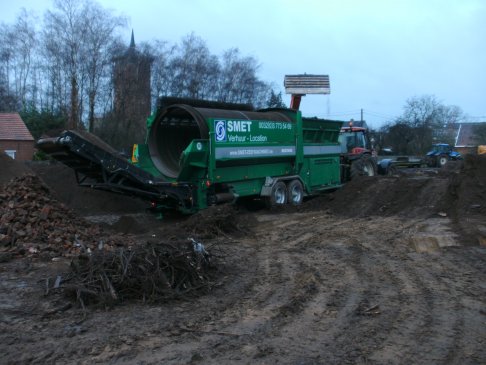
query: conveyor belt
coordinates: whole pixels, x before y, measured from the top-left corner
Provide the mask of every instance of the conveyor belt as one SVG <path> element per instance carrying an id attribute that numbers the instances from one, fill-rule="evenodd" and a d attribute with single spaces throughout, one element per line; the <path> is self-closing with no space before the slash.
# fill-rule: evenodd
<path id="1" fill-rule="evenodd" d="M 48 155 L 73 169 L 79 185 L 116 192 L 124 194 L 135 195 L 168 207 L 177 207 L 190 210 L 193 204 L 195 190 L 191 184 L 168 182 L 156 177 L 131 163 L 125 158 L 121 156 L 111 147 L 90 133 L 69 130 L 63 132 L 59 137 L 40 139 L 37 143 L 37 147 Z"/>

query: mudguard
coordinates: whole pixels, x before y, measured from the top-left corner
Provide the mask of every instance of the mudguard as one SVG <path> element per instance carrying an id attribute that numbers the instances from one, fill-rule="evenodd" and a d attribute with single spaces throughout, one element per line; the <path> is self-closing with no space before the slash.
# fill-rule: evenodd
<path id="1" fill-rule="evenodd" d="M 451 151 L 453 152 L 450 152 L 449 156 L 450 158 L 455 160 L 462 159 L 462 158 L 461 154 L 455 151 Z"/>
<path id="2" fill-rule="evenodd" d="M 378 168 L 378 174 L 382 175 L 386 175 L 388 172 L 389 167 L 390 167 L 393 162 L 393 160 L 391 159 L 383 159 L 379 161 L 377 166 Z"/>

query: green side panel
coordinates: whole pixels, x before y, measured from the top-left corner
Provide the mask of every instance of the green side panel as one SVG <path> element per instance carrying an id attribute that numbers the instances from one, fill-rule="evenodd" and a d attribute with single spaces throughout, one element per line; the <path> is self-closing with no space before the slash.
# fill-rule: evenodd
<path id="1" fill-rule="evenodd" d="M 282 176 L 295 174 L 297 125 L 294 118 L 288 121 L 209 119 L 208 124 L 210 128 L 211 155 L 209 175 L 211 181 L 228 185 L 232 191 L 240 197 L 260 194 L 263 185 L 267 176 Z"/>
<path id="2" fill-rule="evenodd" d="M 229 146 L 261 146 L 285 144 L 295 144 L 295 123 L 291 121 L 245 120 L 219 119 L 210 118 L 208 121 L 210 131 L 214 133 L 214 140 L 216 147 Z M 233 158 L 239 157 L 234 155 Z"/>
<path id="3" fill-rule="evenodd" d="M 259 195 L 264 184 L 265 180 L 263 177 L 259 179 L 248 180 L 242 181 L 233 181 L 231 184 L 233 192 L 239 197 Z"/>
<path id="4" fill-rule="evenodd" d="M 215 169 L 214 182 L 222 182 L 222 183 L 239 180 L 249 180 L 251 179 L 269 176 L 280 176 L 292 174 L 292 164 L 290 160 L 286 162 L 274 163 L 259 163 L 255 162 L 237 166 L 230 166 L 218 168 Z"/>
<path id="5" fill-rule="evenodd" d="M 343 121 L 336 121 L 323 119 L 311 118 L 303 118 L 303 134 L 304 144 L 311 143 L 332 144 L 338 142 L 339 133 L 342 126 Z"/>
<path id="6" fill-rule="evenodd" d="M 208 119 L 208 124 L 210 128 L 210 137 L 212 146 L 211 155 L 214 161 L 242 160 L 241 164 L 248 163 L 243 160 L 253 159 L 255 162 L 262 158 L 275 158 L 295 156 L 296 123 L 291 122 L 247 120 Z"/>
<path id="7" fill-rule="evenodd" d="M 318 156 L 316 157 L 306 158 L 304 162 L 304 170 L 308 170 L 305 176 L 308 187 L 310 193 L 331 188 L 340 186 L 340 173 L 339 156 Z"/>
<path id="8" fill-rule="evenodd" d="M 312 193 L 340 186 L 340 145 L 338 141 L 340 129 L 342 125 L 342 121 L 338 121 L 313 118 L 303 118 L 302 122 L 303 126 L 304 160 L 304 165 L 300 175 L 306 183 L 307 192 Z"/>
<path id="9" fill-rule="evenodd" d="M 297 128 L 294 120 L 284 121 L 251 120 L 215 119 L 209 118 L 208 123 L 210 131 L 210 140 L 211 148 L 208 174 L 211 181 L 218 182 L 242 181 L 269 176 L 279 176 L 294 173 L 292 167 L 294 163 L 296 154 L 296 142 Z"/>

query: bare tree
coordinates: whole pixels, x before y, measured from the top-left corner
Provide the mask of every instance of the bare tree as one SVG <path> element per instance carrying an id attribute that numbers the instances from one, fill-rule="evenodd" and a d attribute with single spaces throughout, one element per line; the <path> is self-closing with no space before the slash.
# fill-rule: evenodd
<path id="1" fill-rule="evenodd" d="M 236 103 L 246 103 L 261 107 L 266 106 L 271 95 L 272 88 L 266 83 L 259 79 L 257 75 L 259 66 L 255 58 L 241 56 L 239 50 L 234 48 L 224 52 L 221 58 L 211 54 L 206 44 L 203 40 L 192 33 L 181 40 L 181 44 L 170 47 L 167 43 L 158 41 L 152 47 L 155 58 L 153 73 L 153 80 L 154 92 L 157 96 L 164 95 L 205 99 Z"/>
<path id="2" fill-rule="evenodd" d="M 266 107 L 271 108 L 286 108 L 286 106 L 282 98 L 282 92 L 277 93 L 272 89 L 271 88 L 270 92 L 266 105 Z"/>
<path id="3" fill-rule="evenodd" d="M 152 96 L 152 105 L 156 105 L 157 99 L 161 96 L 173 95 L 171 88 L 172 84 L 173 73 L 171 71 L 171 60 L 175 57 L 177 50 L 177 45 L 169 45 L 168 41 L 156 40 L 151 44 L 142 44 L 145 48 L 142 52 L 149 54 L 153 57 L 152 69 L 151 70 L 152 78 L 151 82 Z"/>
<path id="4" fill-rule="evenodd" d="M 34 56 L 38 45 L 37 34 L 35 27 L 37 23 L 35 16 L 31 13 L 22 8 L 13 25 L 2 24 L 0 34 L 0 78 L 2 79 L 6 92 L 18 99 L 21 103 L 20 107 L 23 108 L 27 107 L 28 94 L 32 92 L 32 85 L 30 85 Z"/>
<path id="5" fill-rule="evenodd" d="M 387 144 L 392 146 L 397 152 L 405 154 L 422 154 L 428 151 L 431 145 L 438 142 L 453 143 L 453 137 L 456 125 L 463 117 L 463 112 L 459 107 L 443 105 L 434 95 L 425 95 L 420 97 L 413 97 L 407 100 L 404 109 L 403 115 L 390 124 L 386 126 L 387 131 L 385 139 Z"/>
<path id="6" fill-rule="evenodd" d="M 18 100 L 13 94 L 11 94 L 6 86 L 7 84 L 4 80 L 0 78 L 0 112 L 10 112 L 18 110 L 19 105 Z"/>
<path id="7" fill-rule="evenodd" d="M 217 57 L 211 54 L 205 42 L 193 33 L 182 39 L 181 44 L 177 46 L 176 52 L 169 62 L 169 69 L 172 74 L 170 91 L 172 96 L 177 96 L 193 98 L 201 98 L 213 99 L 219 70 L 219 65 Z"/>
<path id="8" fill-rule="evenodd" d="M 416 96 L 408 99 L 404 107 L 404 112 L 402 118 L 404 120 L 409 124 L 414 127 L 423 126 L 431 126 L 436 123 L 436 114 L 440 104 L 437 100 L 435 96 L 431 95 L 425 95 L 420 97 Z"/>
<path id="9" fill-rule="evenodd" d="M 14 49 L 10 41 L 10 37 L 12 33 L 11 26 L 3 23 L 0 26 L 0 85 L 2 89 L 2 96 L 11 95 L 10 90 L 10 79 L 11 65 L 13 62 L 14 53 Z"/>
<path id="10" fill-rule="evenodd" d="M 103 9 L 98 3 L 87 2 L 83 8 L 81 21 L 85 26 L 86 31 L 81 51 L 82 69 L 83 76 L 87 79 L 88 115 L 88 131 L 93 132 L 96 100 L 102 78 L 110 74 L 108 69 L 111 64 L 111 60 L 112 56 L 109 50 L 114 46 L 115 40 L 114 35 L 117 28 L 122 27 L 126 24 L 126 19 L 122 17 L 113 16 L 111 11 Z"/>
<path id="11" fill-rule="evenodd" d="M 52 92 L 60 98 L 58 104 L 62 105 L 62 84 L 67 82 L 69 86 L 69 115 L 68 122 L 69 128 L 77 128 L 80 124 L 83 114 L 83 103 L 85 99 L 85 91 L 88 108 L 88 128 L 92 131 L 95 115 L 97 96 L 100 89 L 100 83 L 103 77 L 107 75 L 107 70 L 111 63 L 109 49 L 113 45 L 116 29 L 126 24 L 125 18 L 113 16 L 112 12 L 103 8 L 97 3 L 87 0 L 83 1 L 75 0 L 54 0 L 54 11 L 47 11 L 45 17 L 44 41 L 46 52 L 46 58 L 50 60 L 49 64 L 56 64 L 56 69 L 50 68 L 50 76 Z"/>
<path id="12" fill-rule="evenodd" d="M 82 57 L 81 49 L 84 35 L 87 31 L 87 26 L 83 21 L 83 3 L 77 0 L 54 0 L 54 11 L 47 10 L 45 17 L 45 42 L 47 46 L 47 50 L 62 68 L 70 85 L 70 95 L 68 127 L 72 129 L 77 129 L 79 122 L 80 111 L 79 86 Z"/>
<path id="13" fill-rule="evenodd" d="M 219 91 L 218 98 L 223 101 L 241 103 L 247 103 L 259 106 L 264 106 L 269 96 L 271 88 L 265 83 L 258 79 L 257 74 L 259 67 L 257 60 L 252 57 L 242 57 L 238 49 L 234 48 L 225 52 L 222 57 L 222 65 L 219 84 Z"/>
<path id="14" fill-rule="evenodd" d="M 44 29 L 44 38 L 42 44 L 41 57 L 43 62 L 42 69 L 43 78 L 45 79 L 44 91 L 45 97 L 45 106 L 48 110 L 68 113 L 69 95 L 69 88 L 66 70 L 65 62 L 64 62 L 62 46 L 55 37 L 51 36 L 51 31 L 47 29 Z"/>
<path id="15" fill-rule="evenodd" d="M 35 16 L 23 9 L 17 19 L 17 20 L 13 30 L 13 42 L 15 49 L 15 53 L 17 60 L 17 69 L 18 71 L 16 83 L 17 94 L 20 98 L 23 107 L 25 108 L 27 104 L 28 82 L 31 75 L 31 70 L 33 62 L 33 56 L 38 43 L 36 28 L 32 25 L 37 23 Z"/>

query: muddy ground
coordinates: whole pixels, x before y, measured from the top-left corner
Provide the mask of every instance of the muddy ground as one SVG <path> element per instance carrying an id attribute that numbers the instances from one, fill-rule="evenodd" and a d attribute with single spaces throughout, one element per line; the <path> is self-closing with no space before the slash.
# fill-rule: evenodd
<path id="1" fill-rule="evenodd" d="M 97 306 L 82 307 L 60 290 L 46 296 L 46 278 L 69 272 L 69 264 L 79 249 L 69 243 L 70 236 L 43 235 L 44 242 L 27 234 L 1 245 L 0 279 L 0 362 L 7 364 L 77 363 L 158 364 L 405 364 L 485 364 L 486 357 L 486 158 L 473 157 L 439 170 L 405 170 L 396 176 L 359 179 L 332 193 L 306 201 L 301 207 L 268 211 L 236 206 L 214 208 L 190 218 L 170 217 L 162 222 L 143 212 L 145 204 L 135 199 L 77 187 L 70 170 L 56 164 L 36 163 L 26 166 L 1 157 L 0 161 L 1 183 L 29 172 L 41 178 L 49 188 L 49 196 L 60 201 L 59 206 L 50 201 L 53 210 L 67 209 L 74 214 L 69 225 L 77 227 L 77 219 L 97 227 L 93 232 L 123 244 L 135 245 L 176 236 L 197 238 L 213 254 L 214 272 L 210 291 L 149 304 L 134 299 L 108 308 Z M 32 232 L 46 231 L 49 223 L 41 219 L 41 225 L 30 227 Z M 4 216 L 13 205 L 4 199 L 0 204 Z M 79 234 L 91 232 L 85 225 Z M 4 185 L 7 191 L 15 185 Z M 3 234 L 8 231 L 4 221 Z"/>

